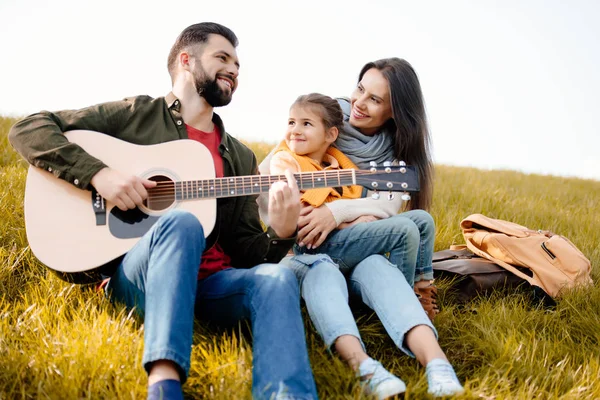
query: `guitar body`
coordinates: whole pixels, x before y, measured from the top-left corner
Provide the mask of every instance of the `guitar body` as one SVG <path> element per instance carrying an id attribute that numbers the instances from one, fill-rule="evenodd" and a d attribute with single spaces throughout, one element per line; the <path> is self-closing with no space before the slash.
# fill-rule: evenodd
<path id="1" fill-rule="evenodd" d="M 122 212 L 112 204 L 96 197 L 92 191 L 82 190 L 44 170 L 30 166 L 27 177 L 25 193 L 25 215 L 27 238 L 32 251 L 41 262 L 57 272 L 67 274 L 71 281 L 91 280 L 98 280 L 91 274 L 96 269 L 128 252 L 161 215 L 173 209 L 181 209 L 193 213 L 202 223 L 206 236 L 213 230 L 216 219 L 216 199 L 212 198 L 192 201 L 176 201 L 160 210 L 139 209 Z M 180 140 L 154 145 L 141 146 L 122 141 L 101 133 L 89 131 L 70 131 L 65 134 L 70 141 L 79 145 L 88 153 L 101 160 L 110 167 L 123 172 L 149 179 L 157 176 L 166 177 L 174 181 L 215 178 L 215 172 L 211 154 L 206 147 L 193 140 Z M 96 214 L 94 204 L 104 204 L 104 224 L 101 212 Z"/>

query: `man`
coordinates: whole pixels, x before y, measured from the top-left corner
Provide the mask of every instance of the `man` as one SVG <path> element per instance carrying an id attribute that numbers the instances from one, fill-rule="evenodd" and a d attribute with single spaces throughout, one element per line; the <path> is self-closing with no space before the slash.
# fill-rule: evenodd
<path id="1" fill-rule="evenodd" d="M 181 387 L 189 370 L 194 315 L 223 324 L 233 324 L 244 318 L 251 319 L 253 335 L 253 396 L 257 398 L 316 399 L 317 395 L 307 353 L 296 278 L 290 270 L 277 264 L 294 243 L 300 204 L 298 189 L 291 174 L 287 174 L 287 182 L 275 182 L 269 193 L 269 211 L 272 224 L 265 233 L 260 224 L 255 195 L 217 200 L 218 218 L 215 228 L 219 233 L 217 243 L 207 250 L 203 229 L 195 216 L 183 211 L 172 211 L 162 216 L 120 261 L 106 288 L 111 299 L 136 308 L 144 318 L 145 330 L 144 366 L 149 375 L 148 398 L 182 399 Z M 32 115 L 17 123 L 9 133 L 10 142 L 28 161 L 83 189 L 95 188 L 104 198 L 123 210 L 134 208 L 142 204 L 154 182 L 114 170 L 66 139 L 62 133 L 76 128 L 101 132 L 137 144 L 152 144 L 188 138 L 202 142 L 213 154 L 216 176 L 256 175 L 257 163 L 254 154 L 237 140 L 227 135 L 221 120 L 212 108 L 228 105 L 237 86 L 239 64 L 236 52 L 237 38 L 230 29 L 215 23 L 199 23 L 186 28 L 178 37 L 169 54 L 168 67 L 172 82 L 172 92 L 162 99 L 140 96 L 93 106 L 78 111 L 42 112 Z"/>

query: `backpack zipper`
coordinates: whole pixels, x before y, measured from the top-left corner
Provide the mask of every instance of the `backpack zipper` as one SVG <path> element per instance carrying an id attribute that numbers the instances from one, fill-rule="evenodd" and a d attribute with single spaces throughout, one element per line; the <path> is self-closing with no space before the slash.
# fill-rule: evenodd
<path id="1" fill-rule="evenodd" d="M 545 242 L 544 241 L 541 245 L 542 249 L 553 259 L 557 258 L 556 257 L 546 246 Z"/>

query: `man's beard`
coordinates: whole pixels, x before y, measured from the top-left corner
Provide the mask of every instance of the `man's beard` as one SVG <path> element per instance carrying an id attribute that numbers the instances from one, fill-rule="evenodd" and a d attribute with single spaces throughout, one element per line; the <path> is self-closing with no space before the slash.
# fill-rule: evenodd
<path id="1" fill-rule="evenodd" d="M 195 85 L 198 95 L 202 97 L 213 107 L 218 107 L 228 105 L 232 98 L 232 91 L 228 94 L 218 85 L 217 76 L 212 81 L 203 70 L 196 76 Z"/>

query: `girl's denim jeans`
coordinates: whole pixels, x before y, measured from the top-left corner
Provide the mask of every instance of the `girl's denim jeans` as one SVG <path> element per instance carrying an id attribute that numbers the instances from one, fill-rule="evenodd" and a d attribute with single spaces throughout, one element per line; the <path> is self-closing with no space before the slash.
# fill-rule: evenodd
<path id="1" fill-rule="evenodd" d="M 397 347 L 410 356 L 414 356 L 404 343 L 404 338 L 407 332 L 417 325 L 428 325 L 437 337 L 437 332 L 424 311 L 419 301 L 402 273 L 384 257 L 380 255 L 372 255 L 359 262 L 346 277 L 327 255 L 321 254 L 309 255 L 305 254 L 285 258 L 283 262 L 297 275 L 301 285 L 301 293 L 307 307 L 310 317 L 319 333 L 328 347 L 332 346 L 336 339 L 343 335 L 353 335 L 362 341 L 355 321 L 349 305 L 349 296 L 355 298 L 374 310 Z"/>
<path id="2" fill-rule="evenodd" d="M 309 250 L 305 247 L 294 246 L 295 254 L 327 254 L 338 265 L 343 273 L 347 274 L 362 261 L 369 256 L 377 254 L 388 256 L 389 262 L 397 267 L 404 275 L 409 285 L 413 286 L 415 281 L 433 279 L 432 259 L 433 255 L 435 235 L 435 225 L 432 216 L 424 210 L 413 210 L 373 222 L 361 223 L 349 228 L 332 231 L 326 241 L 318 248 Z"/>

